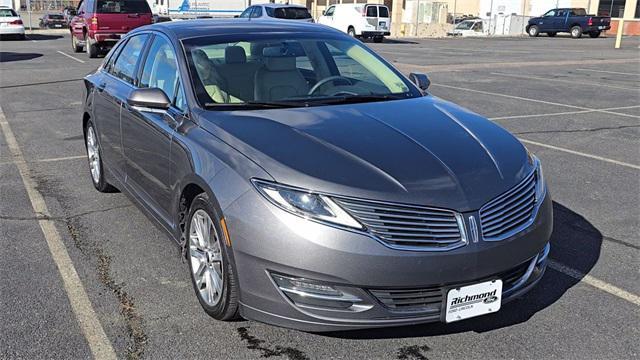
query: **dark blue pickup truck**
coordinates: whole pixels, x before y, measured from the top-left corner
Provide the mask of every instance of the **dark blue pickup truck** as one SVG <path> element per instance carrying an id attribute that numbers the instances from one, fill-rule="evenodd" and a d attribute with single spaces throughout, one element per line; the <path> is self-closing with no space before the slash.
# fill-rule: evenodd
<path id="1" fill-rule="evenodd" d="M 593 38 L 597 38 L 603 30 L 610 30 L 610 17 L 588 15 L 584 8 L 556 8 L 549 11 L 540 17 L 536 17 L 529 20 L 526 30 L 530 37 L 536 37 L 545 32 L 549 37 L 553 37 L 559 32 L 569 32 L 573 38 L 580 38 L 583 34 L 587 34 Z"/>

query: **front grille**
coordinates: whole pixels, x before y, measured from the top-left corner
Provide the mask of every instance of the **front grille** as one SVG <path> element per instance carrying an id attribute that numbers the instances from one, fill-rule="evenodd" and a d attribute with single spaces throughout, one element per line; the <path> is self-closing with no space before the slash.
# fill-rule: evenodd
<path id="1" fill-rule="evenodd" d="M 535 177 L 535 170 L 516 186 L 483 206 L 479 211 L 483 239 L 491 241 L 494 240 L 500 240 L 526 225 L 532 217 L 535 209 L 536 175 Z"/>
<path id="2" fill-rule="evenodd" d="M 452 284 L 447 286 L 440 286 L 418 289 L 369 289 L 370 293 L 385 307 L 393 312 L 412 312 L 424 314 L 438 314 L 442 311 L 443 301 L 449 289 L 469 284 Z M 526 273 L 531 261 L 527 261 L 511 269 L 477 282 L 487 281 L 497 278 L 503 280 L 503 293 L 510 292 L 516 284 Z"/>
<path id="3" fill-rule="evenodd" d="M 366 227 L 367 231 L 391 247 L 403 249 L 432 250 L 447 250 L 464 245 L 465 241 L 461 233 L 455 213 L 449 210 L 435 209 L 411 205 L 405 205 L 339 198 L 333 199 Z"/>

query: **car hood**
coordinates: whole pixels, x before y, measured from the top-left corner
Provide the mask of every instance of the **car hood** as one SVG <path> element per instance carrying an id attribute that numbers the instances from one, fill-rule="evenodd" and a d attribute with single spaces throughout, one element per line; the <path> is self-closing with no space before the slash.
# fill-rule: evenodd
<path id="1" fill-rule="evenodd" d="M 496 124 L 460 107 L 432 96 L 418 98 L 381 102 L 301 108 L 223 112 L 205 111 L 200 125 L 242 153 L 260 166 L 278 182 L 319 192 L 371 199 L 432 206 L 464 211 L 476 210 L 489 200 L 515 185 L 532 171 L 524 146 L 512 135 Z"/>

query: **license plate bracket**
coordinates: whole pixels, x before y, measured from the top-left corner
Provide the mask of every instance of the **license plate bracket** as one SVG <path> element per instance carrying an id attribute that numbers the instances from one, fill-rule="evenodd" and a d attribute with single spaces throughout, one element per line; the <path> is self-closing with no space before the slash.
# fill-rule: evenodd
<path id="1" fill-rule="evenodd" d="M 502 280 L 497 279 L 479 283 L 450 289 L 447 294 L 446 300 L 445 321 L 448 323 L 499 311 L 501 306 L 502 296 Z"/>

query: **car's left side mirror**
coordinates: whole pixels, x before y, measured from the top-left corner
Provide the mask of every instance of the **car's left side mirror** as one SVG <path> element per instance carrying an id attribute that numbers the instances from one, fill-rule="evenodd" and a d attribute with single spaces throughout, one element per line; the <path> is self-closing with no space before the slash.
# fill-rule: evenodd
<path id="1" fill-rule="evenodd" d="M 410 79 L 420 90 L 425 91 L 429 88 L 430 84 L 430 81 L 427 75 L 423 73 L 410 73 L 409 77 Z"/>
<path id="2" fill-rule="evenodd" d="M 162 112 L 166 110 L 170 107 L 171 101 L 165 93 L 164 91 L 158 88 L 141 88 L 133 91 L 130 95 L 127 100 L 128 105 L 141 111 L 158 111 Z"/>

